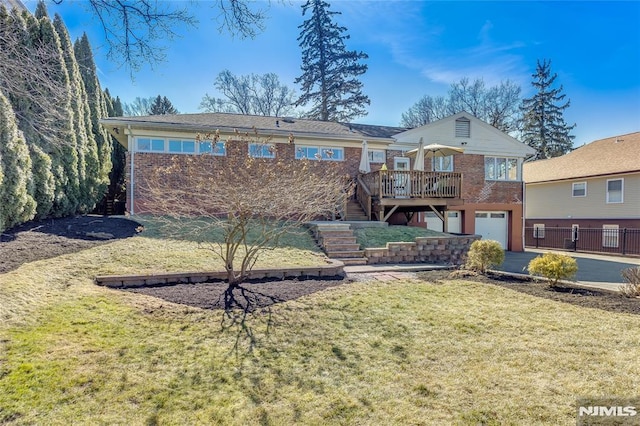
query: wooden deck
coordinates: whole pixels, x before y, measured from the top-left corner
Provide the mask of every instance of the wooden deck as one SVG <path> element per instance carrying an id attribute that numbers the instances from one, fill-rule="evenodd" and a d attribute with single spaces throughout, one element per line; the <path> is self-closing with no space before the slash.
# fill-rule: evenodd
<path id="1" fill-rule="evenodd" d="M 381 221 L 386 221 L 394 212 L 399 211 L 410 213 L 421 211 L 433 211 L 440 215 L 451 206 L 463 204 L 461 197 L 462 173 L 446 172 L 381 170 L 375 172 L 359 175 L 356 197 L 370 219 L 375 218 Z"/>

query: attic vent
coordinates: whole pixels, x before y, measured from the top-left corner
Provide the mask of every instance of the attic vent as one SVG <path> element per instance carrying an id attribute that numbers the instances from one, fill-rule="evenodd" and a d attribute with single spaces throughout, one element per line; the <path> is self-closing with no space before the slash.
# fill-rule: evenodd
<path id="1" fill-rule="evenodd" d="M 471 138 L 470 137 L 470 120 L 469 120 L 465 118 L 458 118 L 460 119 L 456 119 L 455 126 L 455 137 Z"/>
<path id="2" fill-rule="evenodd" d="M 293 118 L 289 117 L 284 117 L 282 120 L 283 122 L 288 123 L 295 123 L 295 120 Z"/>

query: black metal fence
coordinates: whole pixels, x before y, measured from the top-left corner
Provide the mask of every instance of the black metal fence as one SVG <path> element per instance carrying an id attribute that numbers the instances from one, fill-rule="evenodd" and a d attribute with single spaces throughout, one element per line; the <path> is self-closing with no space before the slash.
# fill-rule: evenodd
<path id="1" fill-rule="evenodd" d="M 640 255 L 640 229 L 630 228 L 590 228 L 574 227 L 570 228 L 562 227 L 534 227 L 525 227 L 525 247 L 548 248 L 599 253 L 607 253 L 625 255 Z"/>

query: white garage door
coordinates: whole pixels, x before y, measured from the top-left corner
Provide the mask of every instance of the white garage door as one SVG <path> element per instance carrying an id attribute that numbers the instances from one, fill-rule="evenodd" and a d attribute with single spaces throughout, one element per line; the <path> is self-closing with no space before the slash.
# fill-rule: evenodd
<path id="1" fill-rule="evenodd" d="M 508 228 L 508 215 L 506 211 L 492 212 L 484 212 L 478 211 L 475 215 L 475 233 L 481 235 L 483 240 L 495 240 L 499 242 L 506 251 L 508 246 L 507 242 Z"/>

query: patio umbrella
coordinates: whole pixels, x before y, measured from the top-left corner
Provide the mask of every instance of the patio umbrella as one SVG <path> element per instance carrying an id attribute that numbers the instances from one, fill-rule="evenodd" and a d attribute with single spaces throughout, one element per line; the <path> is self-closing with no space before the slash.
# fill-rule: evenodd
<path id="1" fill-rule="evenodd" d="M 425 153 L 424 148 L 423 139 L 421 136 L 419 143 L 419 145 L 417 149 L 416 156 L 414 163 L 414 170 L 419 171 L 424 171 L 424 167 Z"/>
<path id="2" fill-rule="evenodd" d="M 445 145 L 437 144 L 430 144 L 423 147 L 424 151 L 425 158 L 444 157 L 464 152 L 464 149 Z M 418 148 L 407 152 L 407 155 L 417 155 L 420 148 Z M 435 163 L 433 162 L 433 170 L 435 170 Z"/>
<path id="3" fill-rule="evenodd" d="M 369 160 L 368 152 L 368 148 L 366 140 L 363 140 L 362 144 L 361 157 L 360 163 L 359 166 L 359 172 L 362 173 L 370 173 L 371 171 Z"/>

